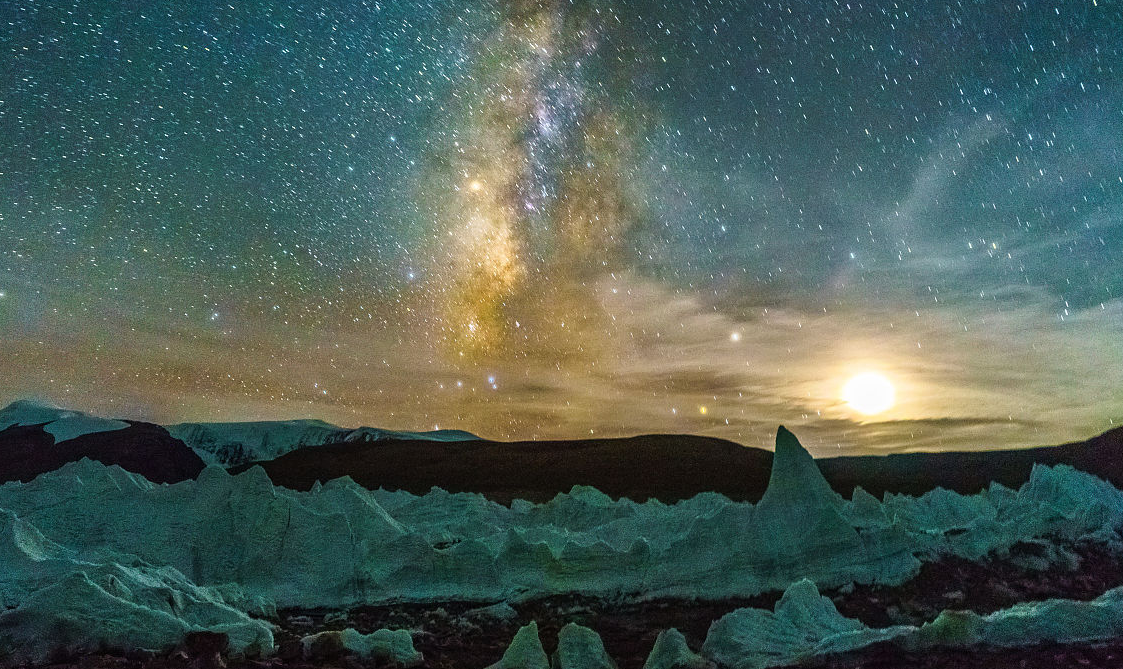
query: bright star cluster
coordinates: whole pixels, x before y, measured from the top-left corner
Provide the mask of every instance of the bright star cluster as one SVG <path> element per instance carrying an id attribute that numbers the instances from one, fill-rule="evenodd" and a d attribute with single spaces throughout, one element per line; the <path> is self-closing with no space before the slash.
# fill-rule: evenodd
<path id="1" fill-rule="evenodd" d="M 98 413 L 161 421 L 313 417 L 401 429 L 460 428 L 498 439 L 693 431 L 760 445 L 784 422 L 818 452 L 1034 445 L 1086 437 L 1123 420 L 1123 161 L 1123 10 L 1109 2 L 783 2 L 582 0 L 425 0 L 243 3 L 16 0 L 0 7 L 0 51 L 6 59 L 0 113 L 0 402 L 31 396 Z M 844 383 L 872 369 L 892 381 L 894 400 L 872 413 L 839 394 Z"/>

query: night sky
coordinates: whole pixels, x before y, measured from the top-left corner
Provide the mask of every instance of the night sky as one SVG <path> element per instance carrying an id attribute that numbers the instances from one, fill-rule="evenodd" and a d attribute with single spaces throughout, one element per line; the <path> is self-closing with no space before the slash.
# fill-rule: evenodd
<path id="1" fill-rule="evenodd" d="M 11 1 L 0 4 L 0 403 L 28 396 L 99 414 L 160 421 L 316 418 L 399 429 L 460 428 L 491 438 L 535 438 L 691 431 L 763 446 L 783 422 L 818 453 L 1039 445 L 1092 436 L 1123 421 L 1123 10 L 1112 0 L 997 2 L 721 2 L 602 0 L 248 2 Z M 839 395 L 848 377 L 865 370 L 881 373 L 896 386 L 897 404 L 875 417 L 858 414 Z"/>

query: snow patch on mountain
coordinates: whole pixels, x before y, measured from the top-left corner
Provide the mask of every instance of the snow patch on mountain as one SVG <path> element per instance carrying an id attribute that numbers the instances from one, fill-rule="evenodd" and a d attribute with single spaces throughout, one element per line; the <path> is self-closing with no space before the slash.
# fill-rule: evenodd
<path id="1" fill-rule="evenodd" d="M 126 428 L 130 425 L 123 421 L 95 417 L 81 412 L 63 409 L 29 400 L 18 400 L 0 410 L 0 431 L 16 426 L 44 425 L 44 430 L 52 435 L 57 443 L 92 433 L 117 430 Z"/>
<path id="2" fill-rule="evenodd" d="M 167 426 L 169 433 L 189 446 L 208 464 L 217 464 L 228 467 L 252 462 L 270 460 L 300 448 L 336 443 L 371 442 L 390 439 L 441 441 L 445 442 L 478 440 L 474 434 L 457 430 L 440 430 L 425 432 L 405 432 L 366 427 L 354 429 L 342 428 L 323 421 L 309 419 L 305 420 L 216 423 L 183 423 Z"/>

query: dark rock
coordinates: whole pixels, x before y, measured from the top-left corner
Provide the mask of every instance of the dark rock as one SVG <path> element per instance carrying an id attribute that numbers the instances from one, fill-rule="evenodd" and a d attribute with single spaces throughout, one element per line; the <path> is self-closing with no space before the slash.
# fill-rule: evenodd
<path id="1" fill-rule="evenodd" d="M 43 425 L 23 426 L 12 426 L 0 432 L 0 482 L 17 480 L 26 482 L 43 473 L 55 470 L 67 463 L 87 458 L 109 465 L 117 465 L 157 483 L 170 483 L 196 478 L 205 466 L 197 454 L 179 440 L 174 438 L 162 426 L 141 422 L 127 421 L 130 426 L 117 430 L 91 433 L 57 443 L 51 434 L 45 431 Z"/>
<path id="2" fill-rule="evenodd" d="M 207 631 L 189 632 L 185 637 L 183 643 L 183 649 L 190 657 L 197 657 L 225 653 L 229 645 L 229 639 L 227 634 L 219 632 Z"/>
<path id="3" fill-rule="evenodd" d="M 286 662 L 291 662 L 299 660 L 303 657 L 303 651 L 300 639 L 292 638 L 279 641 L 277 653 L 277 658 Z"/>
<path id="4" fill-rule="evenodd" d="M 306 637 L 302 640 L 303 659 L 318 663 L 339 660 L 349 653 L 343 643 L 340 633 L 336 631 L 328 631 Z"/>
<path id="5" fill-rule="evenodd" d="M 126 652 L 125 656 L 131 663 L 138 664 L 146 663 L 151 661 L 156 657 L 156 653 L 150 650 L 144 649 L 133 649 Z"/>

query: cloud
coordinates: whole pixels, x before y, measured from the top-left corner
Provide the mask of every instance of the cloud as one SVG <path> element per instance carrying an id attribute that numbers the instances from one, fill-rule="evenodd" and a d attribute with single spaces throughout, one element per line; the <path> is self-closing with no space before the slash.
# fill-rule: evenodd
<path id="1" fill-rule="evenodd" d="M 1074 439 L 1109 428 L 1108 417 L 1123 415 L 1115 390 L 1123 381 L 1123 344 L 1114 333 L 1123 328 L 1119 302 L 1071 314 L 1065 321 L 1052 311 L 1046 294 L 1027 291 L 1022 301 L 1013 305 L 989 299 L 943 306 L 937 303 L 922 312 L 900 306 L 863 304 L 815 312 L 794 307 L 766 308 L 739 318 L 717 312 L 697 299 L 630 276 L 604 304 L 621 336 L 613 365 L 600 372 L 625 395 L 641 391 L 634 401 L 666 422 L 737 440 L 760 438 L 761 426 L 803 426 L 821 437 L 822 443 L 842 444 L 846 449 L 896 448 L 1025 446 Z M 898 388 L 898 405 L 875 422 L 862 422 L 839 400 L 838 391 L 850 374 L 874 368 L 889 376 Z"/>

